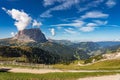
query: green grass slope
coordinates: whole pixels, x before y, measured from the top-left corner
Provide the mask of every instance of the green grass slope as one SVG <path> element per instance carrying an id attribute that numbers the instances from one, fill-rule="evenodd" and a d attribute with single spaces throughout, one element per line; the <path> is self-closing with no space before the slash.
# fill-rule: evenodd
<path id="1" fill-rule="evenodd" d="M 80 73 L 67 73 L 69 72 L 63 73 L 54 73 L 40 74 L 36 74 L 22 73 L 14 73 L 0 72 L 0 80 L 75 80 L 79 78 L 89 77 L 92 76 L 97 76 L 108 75 L 119 74 L 116 72 L 96 72 L 88 73 L 84 72 Z"/>
<path id="2" fill-rule="evenodd" d="M 120 59 L 115 59 L 111 60 L 107 60 L 94 63 L 90 65 L 80 66 L 76 63 L 72 63 L 69 65 L 58 64 L 54 65 L 54 68 L 65 69 L 71 69 L 84 70 L 120 70 Z"/>

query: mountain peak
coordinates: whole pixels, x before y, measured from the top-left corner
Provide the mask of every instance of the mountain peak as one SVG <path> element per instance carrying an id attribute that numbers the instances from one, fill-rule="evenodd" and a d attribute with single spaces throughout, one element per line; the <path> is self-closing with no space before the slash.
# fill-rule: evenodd
<path id="1" fill-rule="evenodd" d="M 30 29 L 25 29 L 21 31 L 18 32 L 16 36 L 15 34 L 15 37 L 12 39 L 17 39 L 18 41 L 25 42 L 46 42 L 47 40 L 45 36 L 41 31 L 39 28 L 34 28 Z"/>

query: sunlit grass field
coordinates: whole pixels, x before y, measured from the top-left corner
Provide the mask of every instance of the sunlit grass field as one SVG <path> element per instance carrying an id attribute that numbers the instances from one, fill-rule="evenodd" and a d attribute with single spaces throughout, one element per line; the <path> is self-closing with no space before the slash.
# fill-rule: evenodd
<path id="1" fill-rule="evenodd" d="M 93 76 L 98 76 L 107 75 L 118 74 L 120 73 L 114 72 L 94 72 L 90 73 L 86 72 L 78 73 L 70 73 L 72 72 L 68 73 L 69 72 L 63 73 L 54 73 L 40 74 L 36 74 L 22 73 L 14 73 L 4 72 L 0 72 L 0 80 L 75 80 L 79 78 L 81 78 Z"/>
<path id="2" fill-rule="evenodd" d="M 68 65 L 61 64 L 57 64 L 52 67 L 60 69 L 64 69 L 71 70 L 69 69 L 76 70 L 120 70 L 120 59 L 114 59 L 112 60 L 107 60 L 95 63 L 91 64 L 92 65 L 80 66 L 76 63 L 72 63 Z"/>

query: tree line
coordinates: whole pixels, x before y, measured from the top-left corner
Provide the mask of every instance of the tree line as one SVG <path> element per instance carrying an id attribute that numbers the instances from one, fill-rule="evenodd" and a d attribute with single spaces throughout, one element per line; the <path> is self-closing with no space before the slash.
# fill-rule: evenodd
<path id="1" fill-rule="evenodd" d="M 74 59 L 75 61 L 75 57 L 73 56 L 63 56 L 60 54 L 51 53 L 51 52 L 43 50 L 37 47 L 33 47 L 21 46 L 20 47 L 16 46 L 0 46 L 0 57 L 6 58 L 6 57 L 10 58 L 17 57 L 22 57 L 20 58 L 25 57 L 26 59 L 27 60 L 23 62 L 26 62 L 33 63 L 48 64 L 64 63 L 66 64 L 71 63 Z"/>

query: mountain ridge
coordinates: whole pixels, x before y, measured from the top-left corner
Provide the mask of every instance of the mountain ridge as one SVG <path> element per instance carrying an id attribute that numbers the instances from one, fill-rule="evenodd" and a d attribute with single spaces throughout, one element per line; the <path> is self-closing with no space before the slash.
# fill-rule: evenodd
<path id="1" fill-rule="evenodd" d="M 25 29 L 21 31 L 20 31 L 13 37 L 13 41 L 15 39 L 21 42 L 46 42 L 47 40 L 45 36 L 41 31 L 39 28 L 33 28 L 31 29 Z"/>

